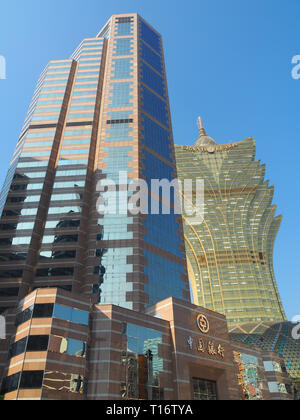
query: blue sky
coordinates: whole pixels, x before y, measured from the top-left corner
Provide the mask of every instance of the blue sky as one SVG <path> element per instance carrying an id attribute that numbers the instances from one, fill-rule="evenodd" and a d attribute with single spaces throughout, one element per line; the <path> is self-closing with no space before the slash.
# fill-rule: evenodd
<path id="1" fill-rule="evenodd" d="M 253 135 L 257 142 L 257 157 L 267 164 L 267 178 L 275 187 L 274 202 L 278 204 L 278 214 L 284 214 L 284 219 L 275 248 L 275 270 L 281 296 L 289 318 L 300 313 L 299 248 L 299 188 L 298 184 L 300 145 L 299 139 L 300 127 L 299 109 L 300 81 L 291 77 L 292 57 L 300 54 L 299 31 L 300 5 L 299 0 L 175 0 L 53 0 L 46 2 L 39 0 L 7 0 L 1 2 L 0 53 L 7 60 L 7 80 L 0 80 L 0 122 L 1 130 L 0 181 L 2 185 L 36 82 L 42 70 L 50 59 L 67 59 L 83 38 L 95 35 L 113 13 L 138 12 L 163 34 L 175 141 L 178 144 L 192 144 L 197 136 L 196 119 L 199 114 L 203 117 L 208 134 L 221 144 L 230 140 L 237 141 Z"/>

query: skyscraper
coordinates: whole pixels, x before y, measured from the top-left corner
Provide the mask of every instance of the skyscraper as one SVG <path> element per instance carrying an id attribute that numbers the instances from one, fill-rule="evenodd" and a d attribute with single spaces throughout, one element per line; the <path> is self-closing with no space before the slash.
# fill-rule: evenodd
<path id="1" fill-rule="evenodd" d="M 200 119 L 200 134 L 195 146 L 175 146 L 178 175 L 180 179 L 195 179 L 199 178 L 204 180 L 204 215 L 198 224 L 192 223 L 185 217 L 184 228 L 189 274 L 194 296 L 195 303 L 226 315 L 228 321 L 231 326 L 254 322 L 281 322 L 286 319 L 276 283 L 273 267 L 273 253 L 276 236 L 281 223 L 281 216 L 275 217 L 276 206 L 272 204 L 274 189 L 265 179 L 265 166 L 255 159 L 255 141 L 251 138 L 238 142 L 219 145 L 207 135 Z"/>
<path id="2" fill-rule="evenodd" d="M 37 288 L 55 287 L 93 297 L 94 302 L 112 304 L 139 311 L 171 295 L 184 299 L 189 298 L 181 219 L 174 215 L 131 214 L 121 207 L 133 192 L 127 192 L 127 185 L 134 179 L 145 179 L 150 186 L 152 178 L 176 179 L 176 170 L 163 50 L 161 36 L 137 14 L 112 16 L 96 37 L 83 40 L 70 59 L 51 61 L 42 73 L 36 88 L 8 173 L 1 195 L 0 248 L 0 311 L 17 305 L 18 301 Z M 97 207 L 101 179 L 115 182 L 117 191 L 117 213 L 99 214 Z"/>
<path id="3" fill-rule="evenodd" d="M 6 317 L 7 337 L 0 341 L 0 398 L 7 400 L 140 400 L 189 399 L 208 400 L 241 398 L 243 389 L 238 381 L 234 352 L 251 354 L 263 371 L 263 360 L 284 364 L 280 355 L 250 349 L 242 344 L 232 343 L 228 333 L 226 317 L 191 304 L 187 276 L 182 221 L 175 211 L 175 195 L 169 201 L 171 214 L 164 214 L 165 196 L 152 183 L 153 179 L 170 181 L 177 177 L 161 36 L 137 14 L 114 15 L 96 37 L 83 40 L 70 59 L 50 62 L 40 78 L 1 194 L 0 251 L 0 311 Z M 272 379 L 273 371 L 262 374 L 263 399 L 291 399 L 288 377 L 282 370 L 276 380 L 280 386 L 268 390 L 268 382 Z M 137 196 L 130 181 L 140 179 Z M 151 197 L 151 213 L 147 207 Z"/>

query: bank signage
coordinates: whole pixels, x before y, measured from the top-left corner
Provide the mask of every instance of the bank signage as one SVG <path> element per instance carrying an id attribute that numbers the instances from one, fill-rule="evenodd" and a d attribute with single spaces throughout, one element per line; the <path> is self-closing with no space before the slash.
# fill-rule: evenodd
<path id="1" fill-rule="evenodd" d="M 213 357 L 221 357 L 223 360 L 225 357 L 225 349 L 220 343 L 216 343 L 215 341 L 202 338 L 196 338 L 190 335 L 187 339 L 187 343 L 190 350 L 197 350 L 197 352 L 203 354 L 205 353 Z M 210 323 L 207 317 L 203 314 L 199 314 L 196 319 L 196 323 L 198 328 L 202 334 L 208 334 L 210 330 Z"/>

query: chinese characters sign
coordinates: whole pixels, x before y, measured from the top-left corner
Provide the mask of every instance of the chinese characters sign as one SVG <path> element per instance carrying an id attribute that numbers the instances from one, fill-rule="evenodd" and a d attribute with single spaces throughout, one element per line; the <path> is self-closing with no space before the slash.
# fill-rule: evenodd
<path id="1" fill-rule="evenodd" d="M 225 357 L 225 351 L 224 347 L 220 344 L 216 344 L 216 343 L 210 340 L 211 341 L 205 341 L 202 339 L 196 339 L 196 341 L 193 337 L 189 336 L 187 340 L 188 345 L 191 350 L 196 349 L 200 353 L 206 353 L 211 356 L 221 357 L 223 360 Z"/>

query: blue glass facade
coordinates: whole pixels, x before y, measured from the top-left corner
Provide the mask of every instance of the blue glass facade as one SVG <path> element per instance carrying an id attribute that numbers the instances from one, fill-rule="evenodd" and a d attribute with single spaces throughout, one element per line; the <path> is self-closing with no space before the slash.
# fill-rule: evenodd
<path id="1" fill-rule="evenodd" d="M 141 105 L 141 142 L 144 147 L 142 157 L 143 168 L 142 173 L 150 187 L 152 179 L 173 181 L 176 176 L 174 165 L 173 144 L 165 75 L 160 37 L 153 29 L 140 19 L 139 23 L 140 33 L 139 47 L 140 55 L 140 75 L 141 87 L 140 91 Z M 145 286 L 145 291 L 149 297 L 149 305 L 171 296 L 183 299 L 186 286 L 183 280 L 185 274 L 184 263 L 180 264 L 184 257 L 181 249 L 182 237 L 180 233 L 181 223 L 171 207 L 171 215 L 162 215 L 163 207 L 152 196 L 152 201 L 160 210 L 160 214 L 148 214 L 143 223 L 146 229 L 143 239 L 148 244 L 154 247 L 153 252 L 145 250 L 144 255 L 147 259 L 148 263 L 144 270 L 148 280 Z M 174 190 L 171 189 L 170 198 L 171 206 L 174 200 Z M 162 256 L 166 251 L 170 257 Z M 149 203 L 149 210 L 154 208 Z"/>
<path id="2" fill-rule="evenodd" d="M 163 77 L 159 75 L 146 64 L 145 63 L 141 63 L 142 75 L 141 79 L 144 84 L 145 84 L 158 94 L 165 99 L 166 99 L 165 92 L 165 83 Z"/>
<path id="3" fill-rule="evenodd" d="M 127 281 L 127 274 L 132 272 L 133 268 L 132 264 L 127 264 L 127 258 L 133 254 L 133 248 L 108 248 L 103 256 L 101 260 L 101 264 L 105 269 L 105 273 L 103 277 L 103 282 L 101 286 L 101 304 L 113 304 L 127 308 L 132 310 L 132 302 L 127 300 L 127 293 L 133 291 L 133 284 L 128 282 Z M 113 225 L 110 224 L 106 230 L 108 235 L 111 230 Z M 128 223 L 125 219 L 124 221 Z M 119 237 L 119 232 L 117 234 Z"/>
<path id="4" fill-rule="evenodd" d="M 167 106 L 166 102 L 161 99 L 144 86 L 140 88 L 141 90 L 142 110 L 148 114 L 160 123 L 167 127 L 168 127 L 170 122 L 169 120 Z"/>
<path id="5" fill-rule="evenodd" d="M 184 268 L 183 266 L 163 257 L 145 250 L 144 255 L 148 261 L 148 265 L 145 269 L 145 273 L 148 277 L 148 282 L 145 286 L 145 290 L 149 297 L 149 304 L 150 306 L 171 296 L 183 299 L 183 292 L 185 289 L 182 277 L 184 274 Z"/>
<path id="6" fill-rule="evenodd" d="M 171 152 L 172 150 L 171 136 L 169 131 L 153 121 L 153 120 L 149 118 L 144 114 L 142 114 L 142 134 L 143 138 L 142 140 L 143 144 L 157 153 L 164 158 L 171 162 L 172 160 Z"/>
<path id="7" fill-rule="evenodd" d="M 161 39 L 159 35 L 151 29 L 149 25 L 147 25 L 141 18 L 139 22 L 141 34 L 141 39 L 145 42 L 157 52 L 157 53 L 161 54 Z"/>
<path id="8" fill-rule="evenodd" d="M 162 57 L 143 42 L 141 42 L 140 45 L 141 56 L 142 60 L 148 64 L 161 74 L 163 74 L 164 70 Z"/>

